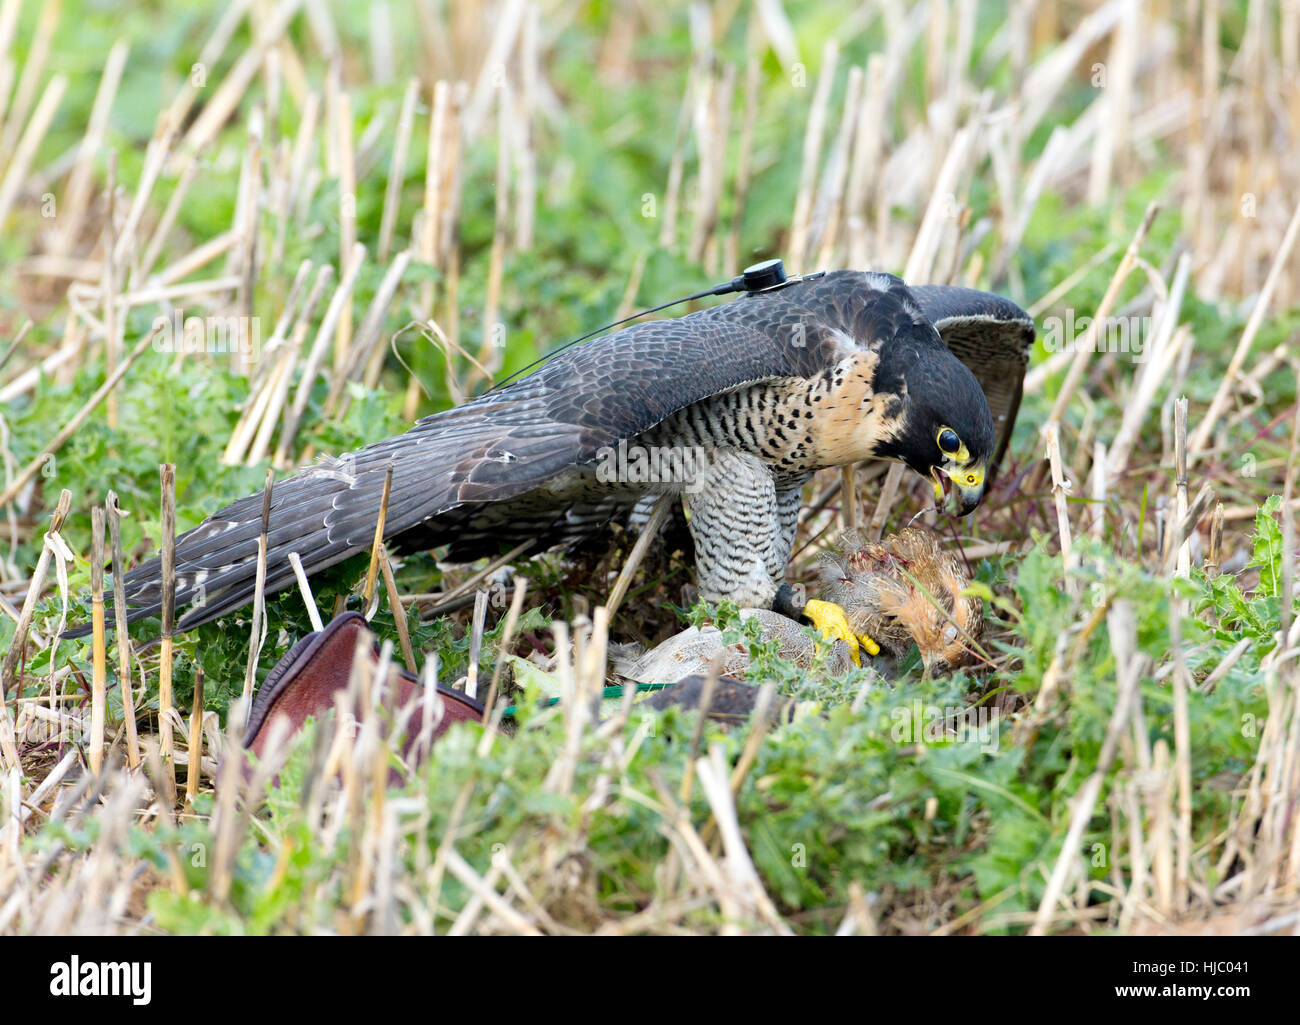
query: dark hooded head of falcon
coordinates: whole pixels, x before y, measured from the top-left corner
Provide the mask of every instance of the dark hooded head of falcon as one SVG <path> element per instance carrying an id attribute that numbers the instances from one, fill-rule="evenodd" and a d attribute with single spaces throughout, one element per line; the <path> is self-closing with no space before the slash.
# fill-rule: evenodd
<path id="1" fill-rule="evenodd" d="M 880 456 L 901 461 L 917 473 L 933 482 L 936 505 L 941 507 L 950 493 L 955 494 L 957 514 L 965 516 L 980 504 L 995 455 L 995 427 L 988 400 L 973 372 L 935 337 L 932 344 L 920 336 L 933 335 L 934 331 L 928 320 L 916 325 L 916 334 L 901 332 L 882 348 L 875 387 L 902 397 L 901 407 L 888 435 L 876 446 Z"/>

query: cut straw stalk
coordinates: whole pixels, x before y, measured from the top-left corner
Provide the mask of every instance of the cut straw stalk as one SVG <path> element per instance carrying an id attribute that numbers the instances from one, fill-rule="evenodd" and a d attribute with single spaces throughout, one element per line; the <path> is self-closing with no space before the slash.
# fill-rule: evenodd
<path id="1" fill-rule="evenodd" d="M 389 169 L 377 253 L 378 260 L 382 263 L 388 260 L 393 236 L 400 211 L 401 192 L 419 93 L 419 79 L 414 77 L 409 80 L 403 99 L 397 125 L 397 134 Z"/>
<path id="2" fill-rule="evenodd" d="M 176 185 L 162 216 L 154 230 L 145 249 L 145 254 L 138 266 L 139 276 L 148 276 L 161 257 L 162 251 L 200 167 L 197 156 L 184 158 Z M 239 236 L 232 232 L 226 232 L 195 248 L 190 256 L 179 262 L 158 278 L 163 281 L 176 280 L 186 275 L 176 271 L 186 260 L 193 259 L 203 265 L 225 252 L 238 242 Z M 209 254 L 210 247 L 215 250 Z"/>
<path id="3" fill-rule="evenodd" d="M 201 89 L 205 87 L 207 70 L 215 67 L 220 60 L 243 19 L 252 0 L 234 0 L 222 9 L 212 30 L 202 48 L 193 69 L 202 73 L 187 75 L 180 89 L 166 112 L 166 122 L 174 131 L 184 124 Z"/>
<path id="4" fill-rule="evenodd" d="M 21 6 L 21 0 L 0 0 L 0 56 L 7 57 L 17 33 L 18 23 Z M 0 95 L 0 118 L 2 118 L 7 100 L 7 94 Z"/>
<path id="5" fill-rule="evenodd" d="M 104 509 L 98 505 L 92 509 L 91 585 L 92 595 L 92 675 L 91 724 L 88 758 L 90 770 L 96 776 L 102 771 L 106 712 L 106 678 L 107 674 L 103 572 L 105 557 L 105 528 Z"/>
<path id="6" fill-rule="evenodd" d="M 162 172 L 174 140 L 174 134 L 167 128 L 165 115 L 160 117 L 154 136 L 149 142 L 135 193 L 124 223 L 114 242 L 113 260 L 119 266 L 126 266 L 131 253 L 138 252 L 136 233 L 155 185 Z"/>
<path id="7" fill-rule="evenodd" d="M 1174 658 L 1173 686 L 1174 696 L 1174 735 L 1178 814 L 1175 823 L 1176 860 L 1173 899 L 1179 912 L 1185 908 L 1191 876 L 1192 840 L 1192 785 L 1189 692 L 1191 683 L 1184 655 L 1182 623 L 1186 610 L 1186 602 L 1175 594 L 1170 601 L 1170 648 Z M 1174 541 L 1179 576 L 1186 578 L 1189 572 L 1189 547 L 1184 543 L 1185 531 L 1183 523 L 1188 513 L 1187 480 L 1187 399 L 1180 396 L 1175 405 L 1175 507 L 1179 521 Z"/>
<path id="8" fill-rule="evenodd" d="M 290 332 L 291 323 L 296 326 L 303 312 L 299 308 L 299 301 L 313 265 L 311 259 L 304 259 L 300 264 L 268 341 L 264 355 L 271 355 L 273 350 L 283 347 Z M 273 373 L 270 360 L 262 359 L 256 368 L 251 380 L 251 388 L 262 388 Z M 317 284 L 321 275 L 318 273 Z"/>
<path id="9" fill-rule="evenodd" d="M 863 70 L 855 66 L 850 68 L 840 126 L 835 139 L 814 210 L 814 232 L 818 237 L 812 240 L 818 249 L 817 267 L 824 268 L 832 266 L 845 199 L 845 192 L 853 145 L 853 138 L 860 119 L 859 110 L 864 79 Z"/>
<path id="10" fill-rule="evenodd" d="M 418 255 L 423 262 L 434 266 L 438 261 L 438 243 L 444 181 L 443 165 L 447 147 L 448 116 L 451 94 L 450 82 L 439 80 L 433 88 L 431 122 L 427 149 L 424 200 L 422 209 L 421 230 L 417 233 Z M 421 300 L 422 319 L 427 319 L 432 313 L 432 285 L 430 281 Z"/>
<path id="11" fill-rule="evenodd" d="M 945 230 L 955 214 L 957 189 L 962 176 L 968 168 L 974 149 L 977 125 L 973 123 L 957 132 L 942 165 L 904 271 L 904 281 L 930 280 Z"/>
<path id="12" fill-rule="evenodd" d="M 685 147 L 689 132 L 693 96 L 702 72 L 698 59 L 690 68 L 678 115 L 672 154 L 664 196 L 659 244 L 663 248 L 670 248 L 676 245 L 676 226 L 685 159 Z"/>
<path id="13" fill-rule="evenodd" d="M 110 489 L 106 503 L 106 516 L 111 550 L 116 637 L 118 645 L 118 672 L 127 745 L 127 767 L 134 770 L 142 761 L 136 725 L 131 673 L 131 647 L 127 624 L 127 613 L 124 580 L 124 563 L 120 532 L 120 510 L 116 493 Z"/>
<path id="14" fill-rule="evenodd" d="M 330 340 L 345 306 L 349 305 L 352 292 L 359 270 L 364 262 L 366 250 L 363 244 L 358 243 L 329 304 L 305 363 L 293 403 L 286 415 L 275 457 L 276 465 L 284 465 L 288 460 L 302 416 L 310 400 L 311 392 L 325 359 Z"/>
<path id="15" fill-rule="evenodd" d="M 734 891 L 738 892 L 768 928 L 782 935 L 793 935 L 764 891 L 761 881 L 745 844 L 735 804 L 736 784 L 734 772 L 728 787 L 725 757 L 721 743 L 711 746 L 709 757 L 696 760 L 696 771 L 721 835 L 726 856 L 723 865 Z M 760 695 L 760 708 L 755 713 L 756 724 L 751 734 L 766 732 L 764 701 Z M 775 684 L 764 685 L 764 692 L 774 692 Z"/>
<path id="16" fill-rule="evenodd" d="M 161 514 L 161 639 L 159 673 L 159 753 L 173 790 L 175 786 L 174 743 L 172 722 L 173 702 L 173 636 L 175 623 L 175 464 L 165 463 L 160 465 Z"/>
<path id="17" fill-rule="evenodd" d="M 481 58 L 480 70 L 465 110 L 464 124 L 467 136 L 474 136 L 480 123 L 486 115 L 492 98 L 491 93 L 503 85 L 528 4 L 523 0 L 506 0 L 498 9 L 490 27 L 491 38 L 487 51 Z"/>
<path id="18" fill-rule="evenodd" d="M 356 212 L 356 171 L 353 134 L 354 128 L 349 95 L 340 88 L 334 108 L 335 120 L 333 130 L 338 154 L 340 221 L 339 246 L 340 265 L 346 273 L 346 261 L 350 259 L 357 243 Z M 349 346 L 352 341 L 352 314 L 351 303 L 342 308 L 335 335 L 334 366 L 336 378 L 342 378 L 342 369 L 346 366 Z"/>
<path id="19" fill-rule="evenodd" d="M 848 266 L 864 268 L 870 266 L 872 238 L 867 226 L 869 204 L 873 188 L 880 173 L 880 156 L 884 143 L 884 129 L 889 93 L 886 80 L 886 57 L 873 53 L 867 60 L 862 101 L 859 105 L 859 120 L 854 132 L 854 143 L 844 208 L 844 232 L 848 245 Z"/>
<path id="20" fill-rule="evenodd" d="M 47 542 L 50 535 L 57 535 L 64 525 L 70 508 L 71 492 L 64 488 L 52 515 L 46 543 L 42 548 L 18 620 L 10 647 L 0 667 L 0 752 L 7 767 L 18 768 L 19 762 L 13 728 L 7 705 L 7 697 L 10 687 L 17 682 L 17 667 L 22 658 L 38 598 L 43 588 L 54 546 Z"/>
<path id="21" fill-rule="evenodd" d="M 757 121 L 760 77 L 760 67 L 758 58 L 751 56 L 747 64 L 744 90 L 745 106 L 734 178 L 731 190 L 732 211 L 730 227 L 725 245 L 724 266 L 734 271 L 740 269 L 740 237 L 744 221 L 745 205 L 752 172 L 752 154 L 754 133 Z"/>
<path id="22" fill-rule="evenodd" d="M 528 3 L 520 38 L 520 74 L 519 103 L 515 124 L 515 164 L 517 172 L 514 211 L 514 248 L 516 252 L 526 252 L 533 247 L 538 168 L 534 122 L 535 98 L 539 91 L 540 67 L 540 9 L 536 3 Z"/>
<path id="23" fill-rule="evenodd" d="M 301 0 L 285 0 L 276 9 L 274 16 L 265 21 L 263 31 L 259 32 L 255 42 L 222 79 L 220 85 L 207 101 L 185 135 L 183 148 L 193 155 L 208 145 L 230 118 L 252 81 L 264 64 L 267 52 L 278 43 L 301 5 Z M 217 50 L 216 43 L 220 41 L 224 50 L 224 41 L 214 32 L 212 49 Z M 193 96 L 186 91 L 181 96 L 189 96 L 185 112 L 193 101 Z M 171 120 L 174 126 L 179 126 L 184 114 Z M 231 35 L 238 22 L 229 26 Z M 215 62 L 216 56 L 207 66 Z"/>
<path id="24" fill-rule="evenodd" d="M 1192 341 L 1190 329 L 1175 329 L 1190 271 L 1190 259 L 1186 253 L 1178 261 L 1172 288 L 1162 308 L 1160 319 L 1125 407 L 1121 425 L 1110 447 L 1106 471 L 1111 480 L 1118 478 L 1127 467 L 1130 452 L 1140 433 L 1160 384 L 1164 381 L 1184 347 Z"/>
<path id="25" fill-rule="evenodd" d="M 289 339 L 283 355 L 276 368 L 273 380 L 268 385 L 272 390 L 265 408 L 263 419 L 250 447 L 247 459 L 248 463 L 254 463 L 264 458 L 270 447 L 271 438 L 276 426 L 281 420 L 291 383 L 292 374 L 302 350 L 306 335 L 325 289 L 333 281 L 333 266 L 325 265 L 319 270 L 311 293 L 291 330 Z"/>
<path id="26" fill-rule="evenodd" d="M 146 305 L 198 296 L 206 296 L 217 293 L 234 291 L 240 287 L 241 279 L 238 275 L 224 275 L 213 279 L 177 283 L 166 286 L 152 285 L 137 291 L 123 293 L 117 297 L 117 304 L 122 307 Z M 69 298 L 75 306 L 75 301 L 86 297 L 99 298 L 100 288 L 88 288 L 80 283 L 74 283 L 69 289 Z M 221 238 L 227 249 L 233 247 L 227 235 Z M 102 324 L 95 324 L 91 325 L 102 331 Z"/>
<path id="27" fill-rule="evenodd" d="M 415 654 L 406 617 L 406 610 L 398 590 L 386 546 L 381 542 L 379 546 L 379 567 L 382 575 L 389 604 L 399 637 L 399 641 L 408 670 L 414 674 L 420 674 L 420 667 Z"/>
<path id="28" fill-rule="evenodd" d="M 235 306 L 243 316 L 251 317 L 253 313 L 257 280 L 258 232 L 262 195 L 263 137 L 265 133 L 265 119 L 262 109 L 260 105 L 254 107 L 249 119 L 248 141 L 244 149 L 241 177 L 241 192 L 231 229 L 239 236 L 239 244 L 232 254 L 230 268 L 238 273 L 239 281 Z M 252 372 L 248 354 L 236 354 L 235 368 L 246 376 Z"/>
<path id="29" fill-rule="evenodd" d="M 299 555 L 296 551 L 289 553 L 288 558 L 292 567 L 314 631 L 319 632 L 324 629 L 318 606 L 310 589 L 309 583 Z"/>
<path id="30" fill-rule="evenodd" d="M 26 177 L 32 160 L 51 123 L 67 87 L 67 77 L 61 74 L 54 76 L 48 84 L 37 107 L 10 160 L 4 178 L 0 182 L 0 230 L 4 226 L 6 219 Z"/>
<path id="31" fill-rule="evenodd" d="M 1282 516 L 1283 545 L 1282 576 L 1280 595 L 1280 625 L 1282 636 L 1288 636 L 1291 628 L 1296 587 L 1296 522 L 1293 517 Z M 1282 491 L 1282 505 L 1289 505 L 1297 487 L 1297 479 L 1300 474 L 1300 415 L 1293 418 L 1292 436 Z M 1300 365 L 1296 369 L 1297 395 L 1300 395 Z M 1297 3 L 1296 18 L 1300 22 L 1300 3 Z"/>
<path id="32" fill-rule="evenodd" d="M 1113 276 L 1083 339 L 1080 343 L 1063 384 L 1049 415 L 1049 422 L 1060 422 L 1063 418 L 1065 409 L 1081 381 L 1090 357 L 1095 354 L 1098 335 L 1111 313 L 1124 283 L 1137 264 L 1141 247 L 1159 210 L 1159 205 L 1153 202 L 1149 204 L 1141 221 Z"/>
<path id="33" fill-rule="evenodd" d="M 261 515 L 261 528 L 259 532 L 255 584 L 250 632 L 249 654 L 247 660 L 242 695 L 246 702 L 251 700 L 257 666 L 268 632 L 265 611 L 265 587 L 269 525 L 274 483 L 274 472 L 269 468 L 266 472 Z M 250 706 L 246 703 L 245 712 Z"/>
<path id="34" fill-rule="evenodd" d="M 491 882 L 478 874 L 455 850 L 449 847 L 442 856 L 446 867 L 467 889 L 496 915 L 506 927 L 521 935 L 538 936 L 543 935 L 529 920 L 505 901 L 497 892 L 495 878 Z"/>
<path id="35" fill-rule="evenodd" d="M 1122 15 L 1124 4 L 1129 0 L 1110 0 L 1080 20 L 1073 33 L 1036 63 L 1026 75 L 1020 92 L 1024 100 L 1023 109 L 1019 116 L 1018 132 L 1021 138 L 1028 138 L 1056 101 L 1059 94 L 1071 79 L 1080 60 L 1108 34 L 1112 31 Z"/>
<path id="36" fill-rule="evenodd" d="M 996 283 L 1004 280 L 1012 260 L 1019 248 L 1035 210 L 1051 174 L 1055 172 L 1065 150 L 1069 135 L 1064 127 L 1058 126 L 1051 135 L 1025 186 L 1018 196 L 1015 216 L 1005 237 L 990 278 Z"/>
<path id="37" fill-rule="evenodd" d="M 303 187 L 307 176 L 308 167 L 314 153 L 315 135 L 320 113 L 321 99 L 319 91 L 311 91 L 305 97 L 302 106 L 298 128 L 294 140 L 290 158 L 288 179 L 281 200 L 280 214 L 274 246 L 273 262 L 278 266 L 282 261 L 290 218 L 297 212 L 298 216 L 305 216 L 305 196 Z"/>
<path id="38" fill-rule="evenodd" d="M 465 692 L 471 698 L 477 698 L 478 688 L 478 665 L 481 654 L 488 595 L 487 591 L 478 591 L 475 596 L 473 613 L 471 618 L 469 656 Z"/>
<path id="39" fill-rule="evenodd" d="M 456 603 L 471 592 L 490 575 L 509 563 L 533 544 L 533 540 L 526 540 L 492 561 L 465 581 L 446 593 L 436 595 L 438 603 L 423 612 L 425 618 L 441 614 L 461 606 Z M 403 599 L 404 605 L 431 597 L 426 595 L 412 595 Z"/>
<path id="40" fill-rule="evenodd" d="M 793 271 L 802 272 L 806 264 L 814 184 L 819 163 L 830 95 L 837 67 L 839 51 L 837 42 L 833 38 L 827 40 L 822 52 L 821 67 L 813 97 L 803 145 L 800 181 L 796 197 L 789 239 L 788 254 Z"/>
<path id="41" fill-rule="evenodd" d="M 110 376 L 121 359 L 121 341 L 116 316 L 116 299 L 118 284 L 115 230 L 117 156 L 116 151 L 110 151 L 107 157 L 105 196 L 105 214 L 103 236 L 104 259 L 103 264 L 102 289 L 106 371 Z M 107 425 L 112 431 L 118 428 L 117 394 L 114 389 L 107 394 L 105 411 Z"/>
<path id="42" fill-rule="evenodd" d="M 720 82 L 712 71 L 697 94 L 692 122 L 694 126 L 699 169 L 694 217 L 687 253 L 689 260 L 703 262 L 717 223 L 725 172 L 725 146 L 729 132 L 729 115 L 735 72 L 734 65 L 726 65 Z"/>
<path id="43" fill-rule="evenodd" d="M 60 218 L 60 231 L 53 251 L 61 254 L 70 252 L 79 234 L 91 194 L 94 168 L 93 162 L 102 145 L 111 107 L 119 86 L 129 51 L 126 41 L 120 38 L 109 51 L 94 102 L 87 130 L 78 148 L 76 160 L 66 185 Z"/>
<path id="44" fill-rule="evenodd" d="M 1140 48 L 1141 3 L 1137 0 L 1123 0 L 1122 12 L 1117 29 L 1113 34 L 1109 59 L 1105 67 L 1105 88 L 1100 90 L 1094 102 L 1102 106 L 1097 144 L 1092 149 L 1087 198 L 1090 205 L 1099 206 L 1105 202 L 1114 178 L 1121 178 L 1130 148 L 1130 121 L 1132 113 L 1134 85 Z"/>
<path id="45" fill-rule="evenodd" d="M 1200 423 L 1188 444 L 1189 465 L 1194 466 L 1207 447 L 1210 436 L 1216 426 L 1233 391 L 1239 373 L 1258 333 L 1280 279 L 1286 267 L 1300 230 L 1300 204 L 1298 202 L 1264 284 L 1252 309 L 1251 314 L 1219 387 Z"/>
<path id="46" fill-rule="evenodd" d="M 484 704 L 490 718 L 489 726 L 494 729 L 500 717 L 493 717 L 494 708 L 499 691 L 499 684 L 502 671 L 522 611 L 527 588 L 527 581 L 522 577 L 518 577 L 515 582 L 515 588 L 502 633 L 492 680 Z"/>
<path id="47" fill-rule="evenodd" d="M 393 474 L 393 467 L 390 463 L 386 470 L 372 543 L 371 555 L 364 587 L 364 601 L 365 615 L 368 620 L 372 617 L 377 607 L 376 592 L 376 583 L 381 550 L 385 534 L 386 516 L 391 493 Z"/>
<path id="48" fill-rule="evenodd" d="M 1083 835 L 1100 795 L 1103 783 L 1118 752 L 1120 742 L 1140 694 L 1138 685 L 1144 670 L 1145 659 L 1137 653 L 1136 619 L 1130 604 L 1118 599 L 1112 605 L 1107 617 L 1108 630 L 1115 657 L 1117 684 L 1116 701 L 1094 771 L 1074 798 L 1069 827 L 1030 930 L 1030 935 L 1044 935 L 1051 922 L 1069 875 L 1078 865 Z"/>
<path id="49" fill-rule="evenodd" d="M 684 765 L 683 776 L 678 793 L 678 800 L 684 804 L 689 801 L 694 783 L 694 769 L 706 725 L 725 660 L 725 651 L 720 650 L 709 661 L 698 705 L 698 716 Z"/>
<path id="50" fill-rule="evenodd" d="M 476 381 L 479 367 L 486 369 L 490 379 L 500 368 L 504 360 L 504 326 L 500 318 L 501 296 L 505 264 L 506 242 L 510 213 L 509 203 L 510 189 L 510 135 L 512 116 L 512 95 L 508 84 L 503 82 L 498 90 L 498 133 L 493 236 L 490 252 L 487 286 L 484 305 L 483 332 L 476 368 L 471 373 L 466 385 L 466 390 L 472 390 Z"/>
<path id="51" fill-rule="evenodd" d="M 344 413 L 350 405 L 351 397 L 345 392 L 337 393 L 341 382 L 362 380 L 368 388 L 374 389 L 378 384 L 386 351 L 383 328 L 385 318 L 412 258 L 410 250 L 403 250 L 394 259 L 385 274 L 354 338 L 346 378 L 341 376 L 334 381 L 335 403 L 341 402 L 340 409 Z"/>
<path id="52" fill-rule="evenodd" d="M 460 253 L 458 247 L 454 245 L 462 183 L 462 145 L 465 140 L 464 111 L 469 85 L 458 81 L 451 91 L 447 131 L 447 150 L 442 171 L 445 177 L 445 185 L 439 193 L 440 206 L 437 220 L 439 262 L 446 265 L 447 279 L 445 291 L 449 335 L 455 340 L 458 333 L 455 317 L 458 313 L 457 297 Z"/>
<path id="53" fill-rule="evenodd" d="M 889 515 L 901 491 L 901 485 L 906 468 L 902 463 L 891 462 L 870 521 L 869 534 L 872 539 L 879 540 L 882 535 Z"/>
<path id="54" fill-rule="evenodd" d="M 59 21 L 63 0 L 52 0 L 41 5 L 40 14 L 35 31 L 26 55 L 21 76 L 13 96 L 11 106 L 0 133 L 0 164 L 4 154 L 13 153 L 18 135 L 29 112 L 45 70 L 50 51 L 51 42 Z"/>
<path id="55" fill-rule="evenodd" d="M 16 352 L 28 333 L 29 333 L 34 323 L 28 318 L 24 323 L 22 327 L 9 346 L 0 357 L 0 371 L 2 371 Z"/>
<path id="56" fill-rule="evenodd" d="M 264 451 L 266 443 L 263 439 L 262 452 L 255 454 L 248 452 L 255 435 L 263 425 L 268 434 L 279 415 L 288 387 L 288 381 L 296 354 L 286 342 L 286 333 L 290 319 L 297 320 L 298 303 L 302 289 L 312 267 L 311 260 L 304 260 L 300 265 L 281 312 L 258 364 L 251 375 L 249 396 L 221 458 L 226 465 L 237 465 L 242 462 L 256 462 Z"/>
<path id="57" fill-rule="evenodd" d="M 840 494 L 841 498 L 840 508 L 841 518 L 844 528 L 850 530 L 855 530 L 858 525 L 858 510 L 856 480 L 856 463 L 852 463 L 841 468 Z"/>
<path id="58" fill-rule="evenodd" d="M 1075 564 L 1067 501 L 1068 486 L 1064 474 L 1060 449 L 1059 424 L 1055 422 L 1049 422 L 1045 427 L 1045 445 L 1052 481 L 1052 489 L 1058 525 L 1059 538 L 1062 556 L 1067 574 Z M 1066 587 L 1071 594 L 1075 593 L 1077 582 L 1072 578 L 1067 576 Z"/>
<path id="59" fill-rule="evenodd" d="M 617 578 L 605 606 L 611 619 L 625 597 L 637 568 L 659 533 L 670 512 L 675 496 L 671 494 L 664 494 L 658 499 L 654 507 Z"/>
<path id="60" fill-rule="evenodd" d="M 240 243 L 241 237 L 237 231 L 227 230 L 202 243 L 156 274 L 150 275 L 151 289 L 130 293 L 122 298 L 146 302 L 157 301 L 153 296 L 159 296 L 158 288 L 175 285 L 220 257 L 227 254 Z M 149 245 L 149 250 L 140 267 L 152 269 L 156 263 L 166 234 L 161 223 Z M 177 193 L 189 188 L 188 166 L 176 187 Z M 164 215 L 164 222 L 172 213 L 170 205 Z"/>
<path id="61" fill-rule="evenodd" d="M 202 727 L 204 707 L 204 674 L 202 666 L 198 665 L 195 672 L 192 706 L 187 741 L 187 761 L 185 799 L 186 805 L 192 805 L 197 796 L 200 782 L 203 745 L 203 734 Z"/>

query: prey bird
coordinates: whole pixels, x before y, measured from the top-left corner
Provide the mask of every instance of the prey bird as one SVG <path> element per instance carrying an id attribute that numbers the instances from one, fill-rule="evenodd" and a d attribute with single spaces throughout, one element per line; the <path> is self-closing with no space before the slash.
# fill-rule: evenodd
<path id="1" fill-rule="evenodd" d="M 293 584 L 292 551 L 309 575 L 371 548 L 386 474 L 393 471 L 383 537 L 399 552 L 446 547 L 445 561 L 467 562 L 526 544 L 525 555 L 584 541 L 627 516 L 647 494 L 680 493 L 694 544 L 699 595 L 806 618 L 828 635 L 859 644 L 842 607 L 812 600 L 800 607 L 785 579 L 805 483 L 816 470 L 876 459 L 900 461 L 932 482 L 937 504 L 949 493 L 961 516 L 978 507 L 1008 440 L 1034 335 L 1032 319 L 1012 301 L 988 293 L 948 286 L 908 287 L 896 276 L 872 272 L 837 271 L 803 278 L 677 318 L 649 321 L 564 351 L 526 378 L 420 420 L 405 433 L 307 468 L 274 485 L 270 507 L 265 590 L 272 594 Z M 219 618 L 253 600 L 263 499 L 260 493 L 235 502 L 176 539 L 175 589 L 180 631 Z M 161 560 L 155 557 L 125 575 L 128 622 L 160 614 Z M 632 473 L 611 452 L 658 456 L 690 473 Z"/>
<path id="2" fill-rule="evenodd" d="M 843 609 L 854 634 L 869 637 L 896 660 L 915 644 L 925 669 L 936 672 L 954 670 L 978 660 L 977 645 L 983 629 L 983 602 L 967 593 L 971 581 L 960 560 L 941 548 L 939 535 L 928 529 L 908 527 L 877 542 L 868 541 L 857 530 L 845 530 L 820 562 L 818 590 L 822 598 Z M 634 645 L 613 646 L 610 654 L 615 672 L 624 679 L 645 683 L 672 683 L 691 676 L 706 676 L 714 659 L 722 654 L 721 673 L 732 678 L 746 679 L 750 663 L 749 643 L 743 639 L 728 645 L 716 624 L 687 628 L 647 652 Z M 769 609 L 741 609 L 741 621 L 756 620 L 763 639 L 777 642 L 779 655 L 803 669 L 817 668 L 818 646 L 797 622 Z M 838 638 L 827 648 L 821 670 L 832 677 L 848 671 L 852 657 L 849 645 Z"/>

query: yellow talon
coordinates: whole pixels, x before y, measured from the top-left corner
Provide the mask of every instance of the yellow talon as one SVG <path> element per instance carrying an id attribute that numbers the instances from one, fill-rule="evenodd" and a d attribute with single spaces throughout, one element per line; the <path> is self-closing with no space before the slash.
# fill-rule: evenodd
<path id="1" fill-rule="evenodd" d="M 879 655 L 880 648 L 877 642 L 867 634 L 860 634 L 858 638 L 863 649 L 865 649 L 869 655 L 873 657 Z"/>
<path id="2" fill-rule="evenodd" d="M 848 645 L 850 655 L 856 665 L 861 665 L 859 649 L 860 641 L 851 628 L 844 609 L 839 605 L 818 600 L 808 600 L 804 606 L 803 614 L 809 618 L 824 637 L 833 640 L 843 640 Z M 872 654 L 877 654 L 880 648 L 869 638 L 865 639 L 871 642 L 867 650 Z"/>

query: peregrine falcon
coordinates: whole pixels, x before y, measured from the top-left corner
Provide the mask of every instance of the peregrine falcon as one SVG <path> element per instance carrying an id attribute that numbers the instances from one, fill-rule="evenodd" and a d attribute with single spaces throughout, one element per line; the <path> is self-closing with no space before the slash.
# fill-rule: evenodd
<path id="1" fill-rule="evenodd" d="M 308 575 L 370 548 L 387 470 L 393 470 L 384 534 L 391 547 L 408 551 L 446 547 L 446 561 L 467 562 L 527 543 L 527 554 L 582 541 L 627 515 L 646 494 L 680 493 L 693 539 L 700 597 L 804 615 L 827 634 L 855 640 L 841 608 L 821 601 L 793 609 L 783 575 L 791 553 L 803 485 L 816 470 L 876 459 L 900 461 L 933 483 L 937 504 L 951 490 L 962 516 L 979 505 L 1011 432 L 1034 328 L 1031 318 L 1009 299 L 946 285 L 909 288 L 897 277 L 885 273 L 837 271 L 761 291 L 675 319 L 652 320 L 562 352 L 526 378 L 419 421 L 407 432 L 308 468 L 274 485 L 269 523 L 265 590 L 275 593 L 294 582 L 289 553 L 297 552 Z M 217 618 L 253 600 L 263 499 L 260 494 L 239 500 L 176 539 L 176 597 L 181 631 Z M 160 560 L 156 557 L 126 574 L 129 622 L 160 613 Z"/>

